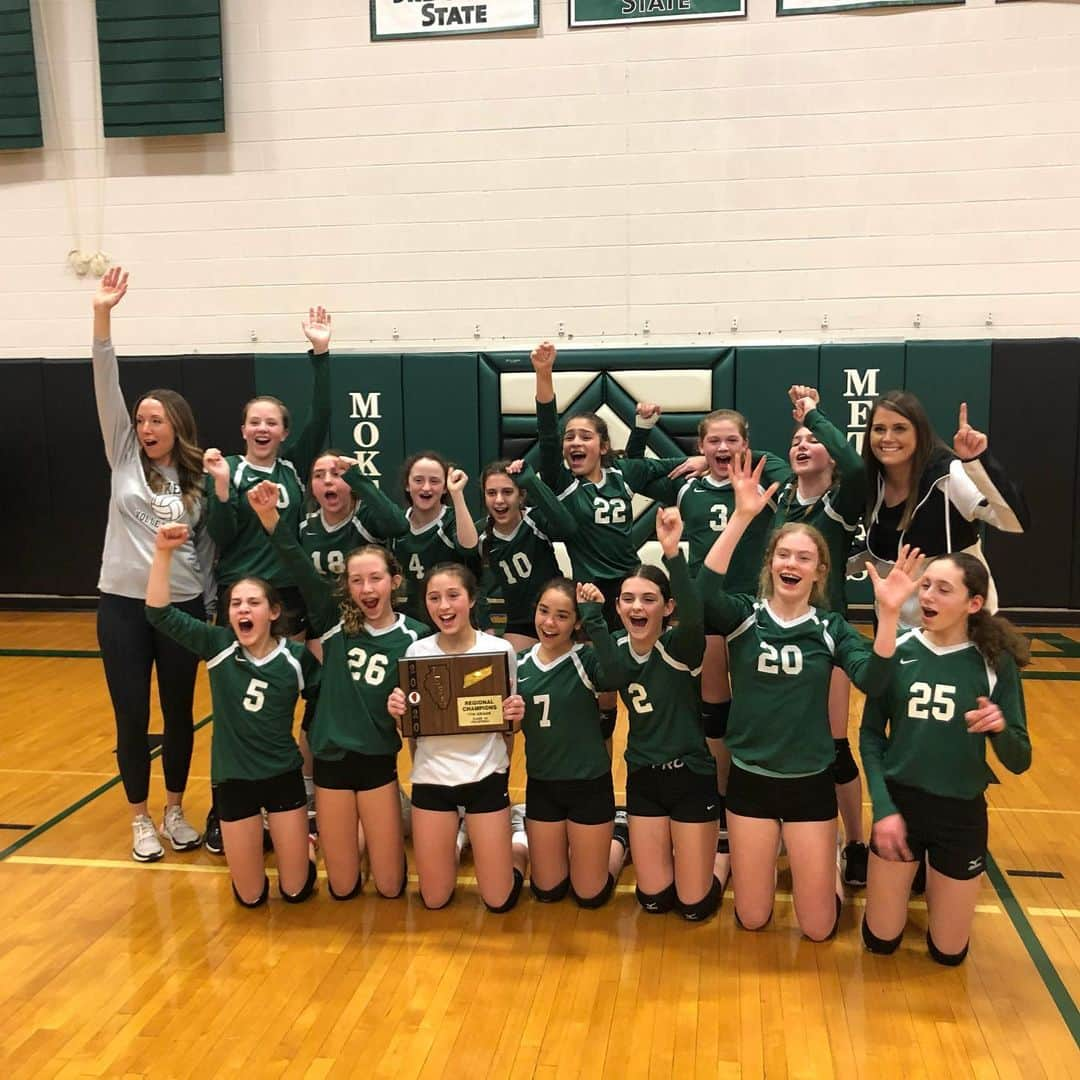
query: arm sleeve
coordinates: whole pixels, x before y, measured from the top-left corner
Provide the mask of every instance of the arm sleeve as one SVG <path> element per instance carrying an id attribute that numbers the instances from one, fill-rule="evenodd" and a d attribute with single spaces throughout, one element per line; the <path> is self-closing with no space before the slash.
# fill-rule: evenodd
<path id="1" fill-rule="evenodd" d="M 526 466 L 516 479 L 520 487 L 527 492 L 536 515 L 551 540 L 563 540 L 576 534 L 579 527 L 576 520 L 557 498 L 549 486 L 530 467 Z"/>
<path id="2" fill-rule="evenodd" d="M 558 493 L 568 482 L 569 472 L 563 464 L 556 400 L 543 403 L 537 402 L 536 406 L 538 430 L 538 444 L 540 460 L 540 474 L 549 487 Z"/>
<path id="3" fill-rule="evenodd" d="M 886 728 L 888 718 L 884 698 L 868 697 L 865 703 L 860 727 L 859 748 L 867 786 L 872 802 L 872 821 L 877 821 L 898 811 L 891 799 L 885 781 L 885 755 L 888 744 Z"/>
<path id="4" fill-rule="evenodd" d="M 270 543 L 280 564 L 294 579 L 303 596 L 307 609 L 312 630 L 318 635 L 323 634 L 338 621 L 338 607 L 333 595 L 333 587 L 330 582 L 316 571 L 310 557 L 303 550 L 296 537 L 280 519 L 278 524 L 269 536 Z"/>
<path id="5" fill-rule="evenodd" d="M 1002 661 L 998 671 L 998 679 L 991 698 L 1000 708 L 1005 718 L 1006 726 L 1003 731 L 989 735 L 988 740 L 998 760 L 1011 772 L 1017 774 L 1024 772 L 1030 767 L 1032 754 L 1027 726 L 1025 702 L 1019 673 L 1012 659 Z"/>
<path id="6" fill-rule="evenodd" d="M 849 677 L 855 686 L 869 696 L 881 694 L 886 690 L 891 680 L 894 658 L 883 658 L 873 651 L 872 643 L 842 618 L 838 616 L 829 620 L 828 628 L 833 635 L 835 644 L 834 661 Z"/>
<path id="7" fill-rule="evenodd" d="M 330 352 L 316 355 L 309 350 L 313 372 L 313 384 L 310 415 L 308 421 L 295 439 L 289 439 L 280 456 L 292 461 L 305 484 L 316 456 L 327 440 L 331 414 L 331 395 L 329 362 Z"/>
<path id="8" fill-rule="evenodd" d="M 126 443 L 134 440 L 134 434 L 119 381 L 118 364 L 114 348 L 110 340 L 103 341 L 94 339 L 92 345 L 92 368 L 96 404 L 106 457 L 111 468 L 115 468 L 124 451 Z"/>
<path id="9" fill-rule="evenodd" d="M 320 690 L 322 666 L 308 649 L 304 648 L 300 658 L 301 669 L 304 677 L 304 687 L 301 693 L 302 698 L 309 701 L 317 698 Z"/>
<path id="10" fill-rule="evenodd" d="M 382 490 L 363 475 L 359 467 L 353 466 L 346 471 L 344 478 L 350 489 L 361 500 L 357 513 L 365 529 L 373 535 L 385 539 L 400 537 L 408 532 L 409 527 L 403 509 L 391 500 Z"/>
<path id="11" fill-rule="evenodd" d="M 622 472 L 627 484 L 632 492 L 642 494 L 652 498 L 662 498 L 661 492 L 671 490 L 674 486 L 667 474 L 684 462 L 685 458 L 652 459 L 654 458 L 634 459 L 620 458 L 615 466 Z M 664 485 L 658 485 L 657 481 L 663 481 Z"/>
<path id="12" fill-rule="evenodd" d="M 664 563 L 670 574 L 672 593 L 676 603 L 678 623 L 670 639 L 670 650 L 673 656 L 693 668 L 699 667 L 704 656 L 705 647 L 704 616 L 702 599 L 695 582 L 690 576 L 684 555 L 679 551 L 673 558 L 664 557 Z"/>
<path id="13" fill-rule="evenodd" d="M 623 689 L 632 678 L 628 655 L 616 645 L 604 619 L 602 604 L 586 603 L 581 606 L 583 626 L 590 639 L 593 662 L 591 674 L 598 691 L 611 691 Z"/>
<path id="14" fill-rule="evenodd" d="M 237 494 L 231 482 L 229 488 L 229 498 L 227 502 L 221 502 L 217 496 L 213 477 L 208 475 L 206 479 L 206 529 L 211 539 L 219 550 L 227 548 L 237 536 L 239 529 Z"/>
<path id="15" fill-rule="evenodd" d="M 836 484 L 833 491 L 829 496 L 829 505 L 840 517 L 845 528 L 854 531 L 865 506 L 867 490 L 866 468 L 861 456 L 840 430 L 833 425 L 818 407 L 806 414 L 806 425 L 821 445 L 825 447 L 836 464 Z"/>
<path id="16" fill-rule="evenodd" d="M 650 433 L 655 425 L 655 421 L 643 427 L 638 421 L 631 430 L 624 452 L 626 459 L 644 459 Z"/>
<path id="17" fill-rule="evenodd" d="M 979 458 L 965 462 L 955 459 L 951 462 L 948 483 L 948 497 L 964 517 L 970 520 L 978 519 L 1005 532 L 1022 533 L 1030 526 L 1030 515 L 1025 501 L 1019 489 L 1009 478 L 1000 464 L 986 450 Z"/>
<path id="18" fill-rule="evenodd" d="M 229 646 L 234 639 L 232 632 L 223 627 L 213 626 L 196 618 L 173 606 L 163 607 L 145 607 L 146 617 L 150 624 L 185 648 L 204 659 L 210 659 Z"/>
<path id="19" fill-rule="evenodd" d="M 728 594 L 725 590 L 726 575 L 716 573 L 703 565 L 696 579 L 696 585 L 702 600 L 706 619 L 710 626 L 714 626 L 723 634 L 729 633 L 753 613 L 753 599 L 745 595 Z"/>
<path id="20" fill-rule="evenodd" d="M 767 460 L 761 479 L 761 487 L 766 488 L 774 482 L 778 483 L 782 487 L 792 477 L 791 468 L 788 461 L 770 452 L 766 451 L 760 454 L 752 454 L 752 461 L 755 466 L 762 456 Z"/>

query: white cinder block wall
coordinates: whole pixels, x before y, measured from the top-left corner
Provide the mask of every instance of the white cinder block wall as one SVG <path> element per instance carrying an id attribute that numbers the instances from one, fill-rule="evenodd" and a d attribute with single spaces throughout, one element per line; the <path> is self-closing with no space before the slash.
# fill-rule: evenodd
<path id="1" fill-rule="evenodd" d="M 129 352 L 239 351 L 295 349 L 300 311 L 317 301 L 332 309 L 341 347 L 402 349 L 517 346 L 563 331 L 579 344 L 671 344 L 1072 335 L 1080 330 L 1080 5 L 970 0 L 965 7 L 777 18 L 774 0 L 750 0 L 747 20 L 568 31 L 566 1 L 544 2 L 539 33 L 371 44 L 366 0 L 224 0 L 228 133 L 219 136 L 105 141 L 101 134 L 92 0 L 33 0 L 47 150 L 0 153 L 0 231 L 4 244 L 0 356 L 86 354 L 91 284 L 64 266 L 68 249 L 103 250 L 132 269 L 135 287 L 123 310 L 122 348 Z"/>

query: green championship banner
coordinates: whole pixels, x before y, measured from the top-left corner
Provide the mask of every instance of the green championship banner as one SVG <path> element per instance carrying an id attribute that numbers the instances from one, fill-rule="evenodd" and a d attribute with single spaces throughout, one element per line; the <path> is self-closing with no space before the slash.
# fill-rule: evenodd
<path id="1" fill-rule="evenodd" d="M 537 28 L 539 24 L 539 0 L 412 0 L 370 0 L 370 28 L 372 41 L 422 37 L 488 33 Z"/>
<path id="2" fill-rule="evenodd" d="M 881 7 L 930 6 L 942 6 L 963 4 L 966 0 L 777 0 L 777 15 L 788 15 L 825 13 L 850 9 Z"/>
<path id="3" fill-rule="evenodd" d="M 745 0 L 570 0 L 569 23 L 571 28 L 629 23 L 713 19 L 746 16 Z"/>

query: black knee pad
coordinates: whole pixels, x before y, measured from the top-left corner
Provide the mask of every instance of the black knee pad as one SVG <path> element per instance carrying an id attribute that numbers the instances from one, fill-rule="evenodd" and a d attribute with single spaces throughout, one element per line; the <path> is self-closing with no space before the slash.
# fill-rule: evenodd
<path id="1" fill-rule="evenodd" d="M 968 955 L 969 944 L 966 944 L 960 952 L 953 954 L 944 953 L 935 944 L 928 929 L 926 939 L 929 954 L 934 961 L 945 966 L 954 967 L 960 965 Z"/>
<path id="2" fill-rule="evenodd" d="M 429 904 L 423 896 L 422 890 L 420 893 L 421 900 L 427 910 L 432 911 L 437 911 L 442 910 L 450 905 L 454 899 L 455 893 L 456 890 L 452 890 L 449 896 L 442 904 L 436 905 Z"/>
<path id="3" fill-rule="evenodd" d="M 232 886 L 235 900 L 242 906 L 249 909 L 254 909 L 266 903 L 268 899 L 270 883 L 268 878 L 264 876 L 264 885 L 259 898 L 251 902 L 245 901 L 239 894 L 236 889 L 235 882 Z"/>
<path id="4" fill-rule="evenodd" d="M 405 892 L 408 881 L 408 862 L 406 856 L 404 861 L 401 886 L 397 892 L 393 894 L 388 894 L 384 893 L 376 887 L 376 891 L 379 896 L 384 899 L 399 899 Z"/>
<path id="5" fill-rule="evenodd" d="M 759 932 L 765 930 L 771 922 L 773 917 L 773 912 L 771 909 L 767 919 L 759 927 L 747 927 L 742 921 L 736 908 L 734 913 L 737 926 L 742 930 L 749 932 Z"/>
<path id="6" fill-rule="evenodd" d="M 864 946 L 870 952 L 877 955 L 891 955 L 898 949 L 903 937 L 903 931 L 893 939 L 882 939 L 878 937 L 869 929 L 865 914 L 861 926 Z"/>
<path id="7" fill-rule="evenodd" d="M 602 736 L 605 741 L 612 738 L 616 724 L 617 716 L 617 707 L 600 709 L 600 727 Z"/>
<path id="8" fill-rule="evenodd" d="M 505 901 L 501 905 L 493 906 L 485 901 L 485 905 L 491 914 L 505 914 L 512 910 L 518 901 L 524 882 L 524 874 L 515 867 L 513 871 L 514 882 L 511 889 Z"/>
<path id="9" fill-rule="evenodd" d="M 315 863 L 309 860 L 307 880 L 301 890 L 295 894 L 288 894 L 279 883 L 279 889 L 282 899 L 289 903 L 295 904 L 305 901 L 313 894 L 317 878 L 317 868 Z"/>
<path id="10" fill-rule="evenodd" d="M 346 894 L 337 894 L 334 890 L 328 878 L 327 883 L 327 889 L 331 898 L 336 901 L 346 901 L 351 900 L 359 896 L 362 890 L 363 882 L 362 874 L 358 872 L 355 885 Z"/>
<path id="11" fill-rule="evenodd" d="M 637 899 L 643 910 L 651 914 L 663 914 L 673 910 L 677 902 L 677 896 L 674 881 L 667 887 L 656 894 L 649 894 L 642 891 L 640 887 L 636 887 L 635 891 Z"/>
<path id="12" fill-rule="evenodd" d="M 842 785 L 857 779 L 860 775 L 858 767 L 851 750 L 848 738 L 833 739 L 834 745 L 834 760 L 831 767 L 832 776 L 835 785 Z"/>
<path id="13" fill-rule="evenodd" d="M 731 705 L 731 701 L 723 702 L 702 702 L 700 715 L 702 719 L 705 737 L 713 739 L 723 739 L 726 735 Z"/>
<path id="14" fill-rule="evenodd" d="M 566 878 L 551 889 L 542 889 L 537 886 L 534 881 L 530 880 L 530 889 L 535 899 L 542 903 L 555 903 L 564 899 L 571 887 L 570 876 Z"/>
<path id="15" fill-rule="evenodd" d="M 688 921 L 695 922 L 703 921 L 711 917 L 718 910 L 722 899 L 723 885 L 714 875 L 710 888 L 704 897 L 696 903 L 688 904 L 678 901 L 679 914 Z"/>
<path id="16" fill-rule="evenodd" d="M 581 897 L 571 886 L 571 892 L 574 900 L 582 909 L 596 909 L 602 907 L 611 899 L 615 886 L 615 878 L 609 873 L 605 884 L 598 894 L 590 897 Z"/>

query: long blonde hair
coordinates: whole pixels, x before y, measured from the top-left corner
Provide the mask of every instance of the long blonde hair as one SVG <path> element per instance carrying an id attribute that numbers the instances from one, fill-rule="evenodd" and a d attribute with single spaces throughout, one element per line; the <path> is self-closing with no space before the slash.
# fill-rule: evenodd
<path id="1" fill-rule="evenodd" d="M 799 522 L 787 522 L 772 534 L 767 546 L 759 579 L 759 595 L 767 599 L 773 595 L 773 587 L 771 571 L 771 562 L 780 541 L 786 536 L 799 532 L 806 534 L 815 544 L 817 550 L 819 562 L 818 570 L 824 572 L 814 581 L 809 599 L 812 606 L 823 606 L 827 604 L 827 585 L 831 567 L 831 560 L 828 546 L 822 533 L 813 526 Z"/>

